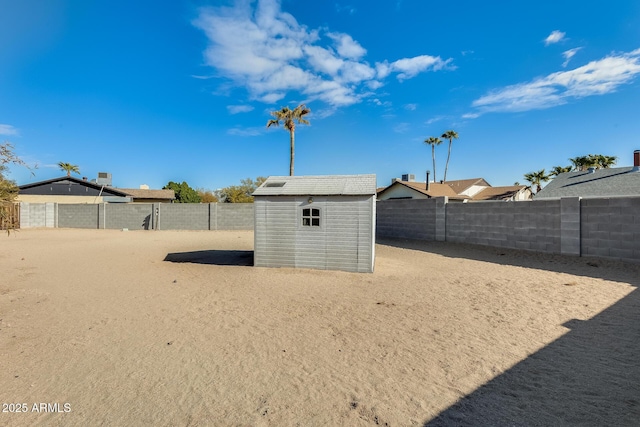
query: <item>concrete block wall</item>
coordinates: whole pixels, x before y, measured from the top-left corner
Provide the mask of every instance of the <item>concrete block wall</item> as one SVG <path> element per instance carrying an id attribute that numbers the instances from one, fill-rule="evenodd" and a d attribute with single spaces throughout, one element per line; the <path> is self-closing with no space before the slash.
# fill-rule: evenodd
<path id="1" fill-rule="evenodd" d="M 100 209 L 101 205 L 93 204 L 58 204 L 58 227 L 63 228 L 91 228 L 95 229 L 99 228 Z"/>
<path id="2" fill-rule="evenodd" d="M 103 227 L 107 229 L 119 229 L 140 230 L 149 230 L 153 229 L 153 220 L 154 205 L 143 203 L 138 204 L 128 203 L 110 203 L 101 205 L 104 207 L 104 220 Z"/>
<path id="3" fill-rule="evenodd" d="M 48 227 L 56 227 L 56 203 L 20 203 L 20 227 L 23 228 Z"/>
<path id="4" fill-rule="evenodd" d="M 637 262 L 640 258 L 640 198 L 623 198 L 581 199 L 581 220 L 580 241 L 581 253 L 584 255 L 613 258 Z"/>
<path id="5" fill-rule="evenodd" d="M 515 239 L 513 235 L 509 230 L 513 230 L 514 222 L 513 206 L 507 203 L 496 206 L 486 203 L 465 204 L 459 203 L 449 203 L 446 209 L 446 241 L 503 247 L 516 248 Z"/>
<path id="6" fill-rule="evenodd" d="M 254 230 L 254 207 L 253 203 L 239 204 L 226 204 L 220 203 L 204 204 L 124 203 L 78 204 L 28 203 L 22 202 L 21 207 L 21 228 L 44 227 L 110 229 L 151 230 L 155 229 L 166 230 Z"/>
<path id="7" fill-rule="evenodd" d="M 377 205 L 378 225 L 377 233 L 379 237 L 403 238 L 432 241 L 437 240 L 528 250 L 547 253 L 558 253 L 577 256 L 586 255 L 640 262 L 640 197 L 592 199 L 568 198 L 519 202 L 448 203 L 444 200 L 395 200 L 379 201 Z"/>
<path id="8" fill-rule="evenodd" d="M 212 229 L 221 230 L 254 230 L 254 207 L 253 203 L 216 203 L 215 216 L 215 229 L 212 225 Z"/>
<path id="9" fill-rule="evenodd" d="M 406 200 L 392 200 L 378 201 L 376 210 L 376 235 L 380 237 L 385 237 L 404 238 L 422 240 L 436 240 L 436 205 L 437 199 L 408 199 Z"/>
<path id="10" fill-rule="evenodd" d="M 174 204 L 160 203 L 155 205 L 158 209 L 158 221 L 156 228 L 162 230 L 210 230 L 210 211 L 213 204 L 182 204 L 178 203 Z"/>

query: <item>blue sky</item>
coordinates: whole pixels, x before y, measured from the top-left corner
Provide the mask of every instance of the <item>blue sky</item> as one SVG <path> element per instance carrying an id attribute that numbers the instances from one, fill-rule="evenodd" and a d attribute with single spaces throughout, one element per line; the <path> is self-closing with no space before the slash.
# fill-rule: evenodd
<path id="1" fill-rule="evenodd" d="M 79 165 L 83 177 L 95 178 L 98 172 L 112 172 L 114 186 L 160 188 L 169 181 L 187 181 L 192 187 L 215 189 L 239 183 L 242 178 L 288 174 L 289 138 L 282 128 L 265 129 L 270 111 L 304 102 L 311 110 L 310 125 L 297 127 L 295 175 L 376 173 L 379 187 L 406 172 L 421 178 L 432 167 L 430 147 L 422 141 L 452 128 L 461 136 L 453 144 L 447 179 L 486 178 L 493 186 L 524 182 L 523 173 L 569 163 L 567 158 L 594 153 L 619 156 L 618 166 L 631 165 L 633 149 L 640 149 L 640 2 L 633 0 L 589 1 L 490 1 L 352 0 L 303 2 L 291 0 L 225 1 L 148 1 L 0 0 L 0 140 L 13 142 L 18 155 L 37 168 L 33 178 L 25 168 L 13 167 L 9 176 L 20 184 L 62 176 L 55 165 L 61 161 Z M 442 179 L 447 153 L 447 143 L 436 148 L 437 179 Z"/>

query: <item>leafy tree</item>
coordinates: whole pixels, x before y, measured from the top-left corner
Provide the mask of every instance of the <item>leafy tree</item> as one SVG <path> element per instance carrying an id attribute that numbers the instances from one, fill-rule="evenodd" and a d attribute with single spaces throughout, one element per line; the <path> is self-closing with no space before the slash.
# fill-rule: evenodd
<path id="1" fill-rule="evenodd" d="M 17 224 L 12 221 L 9 215 L 9 209 L 15 201 L 18 195 L 18 187 L 15 182 L 6 178 L 5 175 L 9 164 L 14 164 L 16 165 L 27 166 L 22 160 L 14 154 L 14 146 L 9 142 L 0 143 L 0 223 L 2 227 L 7 229 L 7 233 L 17 228 Z"/>
<path id="2" fill-rule="evenodd" d="M 226 187 L 220 191 L 220 198 L 226 203 L 253 203 L 254 199 L 252 193 L 267 179 L 264 177 L 258 177 L 254 180 L 248 178 L 241 180 L 241 185 Z"/>
<path id="3" fill-rule="evenodd" d="M 458 139 L 459 135 L 453 130 L 448 130 L 442 134 L 441 138 L 447 139 L 449 140 L 448 153 L 447 159 L 445 167 L 444 177 L 443 181 L 446 181 L 447 174 L 450 156 L 451 152 L 452 142 L 453 139 Z"/>
<path id="4" fill-rule="evenodd" d="M 72 172 L 80 175 L 79 166 L 68 163 L 63 162 L 59 162 L 58 165 L 59 168 L 67 173 L 67 176 L 71 176 Z"/>
<path id="5" fill-rule="evenodd" d="M 570 172 L 572 170 L 572 166 L 568 166 L 564 167 L 560 166 L 554 166 L 551 171 L 549 175 L 550 177 L 554 177 L 559 175 L 562 173 Z"/>
<path id="6" fill-rule="evenodd" d="M 436 137 L 430 137 L 424 140 L 424 141 L 427 145 L 431 145 L 432 151 L 433 172 L 433 176 L 434 182 L 437 182 L 436 175 L 436 171 L 435 150 L 435 145 L 439 145 L 443 142 L 440 138 Z"/>
<path id="7" fill-rule="evenodd" d="M 295 126 L 296 122 L 299 124 L 309 125 L 310 123 L 303 117 L 311 112 L 304 104 L 300 104 L 295 109 L 291 110 L 288 106 L 280 109 L 282 110 L 272 111 L 270 114 L 275 118 L 268 121 L 266 126 L 268 128 L 272 126 L 279 126 L 281 123 L 285 129 L 290 132 L 290 176 L 294 175 L 295 138 Z"/>
<path id="8" fill-rule="evenodd" d="M 201 203 L 213 203 L 218 202 L 218 197 L 214 194 L 215 193 L 211 190 L 200 188 L 196 190 L 196 191 L 200 197 L 201 201 Z"/>
<path id="9" fill-rule="evenodd" d="M 531 172 L 524 175 L 525 180 L 532 184 L 530 186 L 536 185 L 536 193 L 540 192 L 542 188 L 540 183 L 548 181 L 551 178 L 546 174 L 544 169 L 536 172 Z"/>
<path id="10" fill-rule="evenodd" d="M 177 203 L 201 203 L 201 198 L 197 191 L 192 188 L 184 181 L 181 184 L 171 181 L 162 189 L 169 189 L 174 190 L 175 196 L 176 198 L 174 202 Z"/>

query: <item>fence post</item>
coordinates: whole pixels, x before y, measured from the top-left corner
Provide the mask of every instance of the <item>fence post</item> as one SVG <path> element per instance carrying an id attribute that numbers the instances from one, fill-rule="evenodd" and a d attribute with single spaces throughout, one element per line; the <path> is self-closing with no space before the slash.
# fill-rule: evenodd
<path id="1" fill-rule="evenodd" d="M 570 198 L 560 198 L 560 238 L 561 254 L 566 255 L 570 255 L 581 256 L 581 242 L 580 231 L 581 217 L 580 213 L 581 197 L 572 197 Z"/>
<path id="2" fill-rule="evenodd" d="M 436 199 L 435 230 L 435 241 L 446 241 L 446 206 L 448 202 L 448 196 L 438 197 Z"/>

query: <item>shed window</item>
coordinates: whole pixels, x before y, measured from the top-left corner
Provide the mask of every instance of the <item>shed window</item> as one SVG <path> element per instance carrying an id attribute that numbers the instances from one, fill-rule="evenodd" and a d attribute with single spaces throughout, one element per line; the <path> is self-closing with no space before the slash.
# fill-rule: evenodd
<path id="1" fill-rule="evenodd" d="M 304 208 L 302 212 L 302 226 L 320 226 L 320 210 L 313 208 Z"/>

